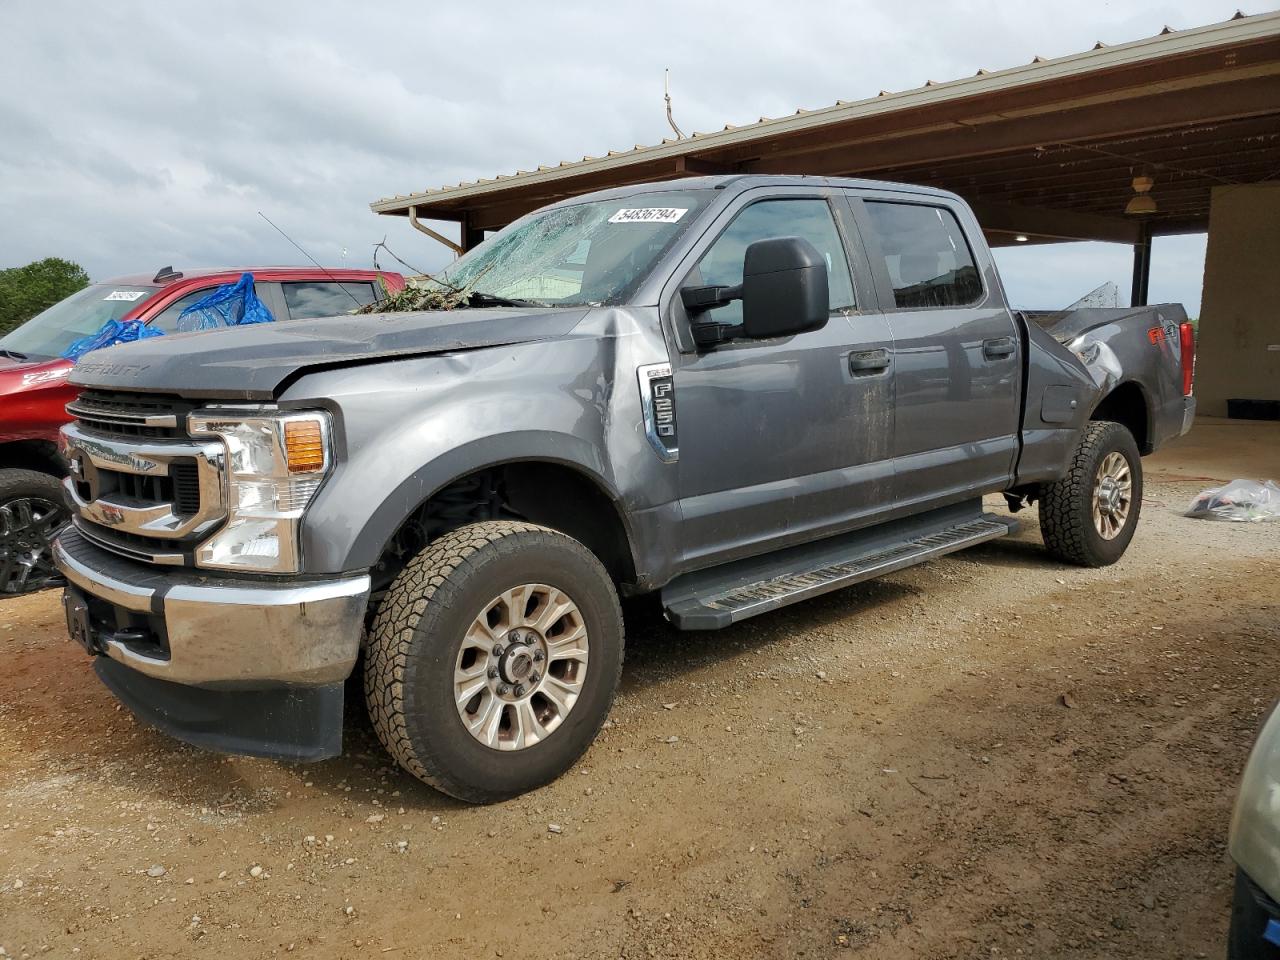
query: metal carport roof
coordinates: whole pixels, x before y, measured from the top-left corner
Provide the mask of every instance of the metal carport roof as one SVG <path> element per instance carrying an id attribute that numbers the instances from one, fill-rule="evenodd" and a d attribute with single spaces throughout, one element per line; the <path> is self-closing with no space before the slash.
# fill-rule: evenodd
<path id="1" fill-rule="evenodd" d="M 1164 30 L 1158 36 L 1005 69 L 830 106 L 625 151 L 379 200 L 370 205 L 377 213 L 460 222 L 464 247 L 542 204 L 604 187 L 704 173 L 777 173 L 856 176 L 939 186 L 959 193 L 974 205 L 993 243 L 1010 242 L 1017 233 L 1035 240 L 1097 239 L 1136 243 L 1147 235 L 1205 230 L 1213 185 L 1259 182 L 1280 177 L 1280 13 L 1267 13 L 1186 30 Z M 1152 175 L 1157 211 L 1141 221 L 1123 214 L 1137 174 Z"/>

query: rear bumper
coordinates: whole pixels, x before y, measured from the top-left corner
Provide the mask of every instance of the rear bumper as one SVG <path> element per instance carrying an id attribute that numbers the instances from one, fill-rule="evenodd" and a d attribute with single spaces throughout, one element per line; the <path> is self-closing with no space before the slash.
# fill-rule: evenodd
<path id="1" fill-rule="evenodd" d="M 1193 424 L 1195 416 L 1197 404 L 1195 396 L 1186 396 L 1183 400 L 1183 412 L 1181 428 L 1178 435 L 1185 435 L 1191 428 Z"/>
<path id="2" fill-rule="evenodd" d="M 90 599 L 92 644 L 95 650 L 145 676 L 178 684 L 234 687 L 273 685 L 323 686 L 343 681 L 355 665 L 370 587 L 368 575 L 329 580 L 277 582 L 205 576 L 129 562 L 90 544 L 70 527 L 54 543 L 54 560 L 70 585 Z"/>

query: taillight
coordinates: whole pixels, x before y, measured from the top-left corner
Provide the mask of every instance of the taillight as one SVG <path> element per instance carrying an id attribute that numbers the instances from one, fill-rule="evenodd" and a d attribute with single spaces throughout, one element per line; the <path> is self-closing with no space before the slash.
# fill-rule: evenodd
<path id="1" fill-rule="evenodd" d="M 1187 321 L 1180 325 L 1180 343 L 1183 395 L 1190 396 L 1193 390 L 1193 385 L 1195 350 L 1195 330 L 1193 325 Z"/>

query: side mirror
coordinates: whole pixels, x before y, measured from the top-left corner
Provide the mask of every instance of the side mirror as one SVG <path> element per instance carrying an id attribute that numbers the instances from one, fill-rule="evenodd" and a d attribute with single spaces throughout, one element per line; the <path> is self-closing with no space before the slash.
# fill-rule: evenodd
<path id="1" fill-rule="evenodd" d="M 828 322 L 830 311 L 826 258 L 808 241 L 798 237 L 781 237 L 756 241 L 748 246 L 745 255 L 742 289 L 743 315 L 743 335 L 753 339 L 764 339 L 795 334 L 821 328 Z"/>

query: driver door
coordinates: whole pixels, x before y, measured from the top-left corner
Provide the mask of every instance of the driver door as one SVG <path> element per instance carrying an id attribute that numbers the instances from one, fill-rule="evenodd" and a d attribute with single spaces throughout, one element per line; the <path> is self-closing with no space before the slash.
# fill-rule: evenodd
<path id="1" fill-rule="evenodd" d="M 741 282 L 746 247 L 757 240 L 794 235 L 808 240 L 827 260 L 831 319 L 820 329 L 767 340 L 738 340 L 676 354 L 673 371 L 680 423 L 678 474 L 686 568 L 733 560 L 857 527 L 891 496 L 893 427 L 891 335 L 882 313 L 860 314 L 855 286 L 870 291 L 867 268 L 860 246 L 848 251 L 844 238 L 855 228 L 836 198 L 810 192 L 763 195 L 749 191 L 724 213 L 681 286 L 732 285 Z M 720 323 L 741 323 L 741 302 L 735 302 L 700 315 Z M 673 323 L 690 323 L 677 295 L 672 303 Z"/>

